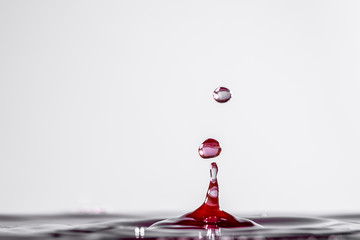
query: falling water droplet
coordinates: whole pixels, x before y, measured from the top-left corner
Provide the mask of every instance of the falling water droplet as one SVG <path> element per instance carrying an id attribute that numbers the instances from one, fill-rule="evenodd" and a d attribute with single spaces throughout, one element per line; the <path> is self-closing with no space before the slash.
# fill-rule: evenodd
<path id="1" fill-rule="evenodd" d="M 213 96 L 216 101 L 220 103 L 224 103 L 230 100 L 231 96 L 231 93 L 229 89 L 224 87 L 219 87 L 215 89 L 213 93 Z"/>
<path id="2" fill-rule="evenodd" d="M 198 151 L 200 156 L 205 159 L 209 158 L 213 158 L 218 156 L 221 152 L 221 147 L 218 141 L 214 139 L 210 138 L 206 140 L 200 145 L 200 146 Z"/>
<path id="3" fill-rule="evenodd" d="M 216 164 L 214 163 L 211 164 L 210 173 L 210 177 L 212 182 L 216 181 L 217 180 L 217 176 L 218 168 Z"/>

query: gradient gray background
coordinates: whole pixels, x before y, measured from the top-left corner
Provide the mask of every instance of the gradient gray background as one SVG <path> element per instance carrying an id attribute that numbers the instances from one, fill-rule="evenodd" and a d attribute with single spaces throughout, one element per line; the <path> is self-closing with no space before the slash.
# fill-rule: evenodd
<path id="1" fill-rule="evenodd" d="M 359 212 L 360 107 L 360 46 L 360 1 L 99 1 L 0 1 L 0 6 L 0 213 L 20 213 L 72 211 L 105 211 L 126 212 L 159 211 L 190 211 L 202 203 L 208 184 L 210 160 L 201 160 L 196 149 L 209 136 L 221 141 L 223 151 L 218 160 L 222 208 L 228 211 L 257 213 L 264 212 Z M 212 98 L 212 90 L 221 85 L 231 88 L 234 97 L 226 104 L 218 104 Z"/>

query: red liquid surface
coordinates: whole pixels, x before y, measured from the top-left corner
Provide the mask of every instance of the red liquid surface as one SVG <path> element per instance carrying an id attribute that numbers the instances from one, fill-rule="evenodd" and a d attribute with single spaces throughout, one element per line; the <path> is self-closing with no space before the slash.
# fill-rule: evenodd
<path id="1" fill-rule="evenodd" d="M 214 139 L 210 138 L 206 140 L 200 145 L 200 146 L 198 151 L 200 156 L 205 159 L 209 158 L 213 158 L 218 156 L 221 152 L 221 147 L 218 141 Z"/>
<path id="2" fill-rule="evenodd" d="M 217 164 L 213 162 L 210 169 L 210 182 L 204 203 L 200 207 L 194 211 L 186 214 L 178 218 L 170 219 L 163 221 L 157 223 L 152 226 L 156 227 L 185 228 L 199 228 L 206 229 L 221 228 L 219 227 L 226 228 L 252 227 L 256 225 L 252 221 L 245 219 L 238 219 L 224 211 L 220 210 L 219 199 L 219 189 L 217 179 L 217 175 L 218 169 Z"/>

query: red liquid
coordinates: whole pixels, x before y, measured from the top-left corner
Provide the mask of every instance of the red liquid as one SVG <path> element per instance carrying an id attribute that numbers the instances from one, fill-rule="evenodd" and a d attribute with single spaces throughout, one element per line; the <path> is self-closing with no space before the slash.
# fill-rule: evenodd
<path id="1" fill-rule="evenodd" d="M 230 100 L 231 96 L 231 93 L 229 89 L 224 87 L 219 87 L 215 89 L 213 93 L 213 96 L 216 101 L 220 103 L 224 103 Z"/>
<path id="2" fill-rule="evenodd" d="M 219 190 L 217 179 L 217 175 L 218 169 L 217 164 L 213 162 L 211 165 L 210 174 L 211 177 L 209 186 L 204 203 L 197 209 L 193 212 L 184 215 L 178 218 L 165 220 L 157 223 L 153 225 L 153 227 L 184 228 L 193 228 L 212 229 L 221 227 L 226 228 L 252 227 L 256 225 L 252 221 L 245 219 L 238 219 L 231 215 L 220 209 L 218 196 Z"/>
<path id="3" fill-rule="evenodd" d="M 218 156 L 221 152 L 221 147 L 218 141 L 214 139 L 210 138 L 206 140 L 200 145 L 200 146 L 198 151 L 200 156 L 205 159 L 209 158 L 213 158 Z"/>
<path id="4" fill-rule="evenodd" d="M 218 169 L 217 164 L 213 162 L 210 169 L 210 182 L 204 203 L 199 208 L 192 212 L 177 218 L 161 221 L 154 224 L 150 227 L 161 228 L 195 228 L 206 229 L 229 228 L 250 227 L 259 226 L 255 223 L 246 219 L 238 219 L 231 215 L 220 209 L 219 202 L 219 189 L 217 179 L 217 175 Z M 221 146 L 217 140 L 210 138 L 201 143 L 198 151 L 200 156 L 205 159 L 217 157 L 221 152 Z M 227 102 L 232 97 L 228 88 L 221 87 L 214 90 L 214 99 L 221 103 Z"/>

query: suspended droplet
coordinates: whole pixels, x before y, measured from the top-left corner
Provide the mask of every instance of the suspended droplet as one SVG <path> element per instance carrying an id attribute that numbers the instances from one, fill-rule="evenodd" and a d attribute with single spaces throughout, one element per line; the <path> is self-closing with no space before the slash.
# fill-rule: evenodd
<path id="1" fill-rule="evenodd" d="M 213 96 L 216 101 L 220 103 L 224 103 L 231 99 L 231 93 L 229 89 L 225 87 L 219 87 L 215 89 L 213 93 Z"/>
<path id="2" fill-rule="evenodd" d="M 210 175 L 211 181 L 215 181 L 217 180 L 217 176 L 218 168 L 216 164 L 216 163 L 213 162 L 211 165 L 210 171 Z"/>
<path id="3" fill-rule="evenodd" d="M 198 152 L 199 150 L 199 155 L 204 159 L 217 157 L 221 152 L 221 147 L 218 141 L 214 139 L 210 138 L 206 140 L 200 145 Z"/>

